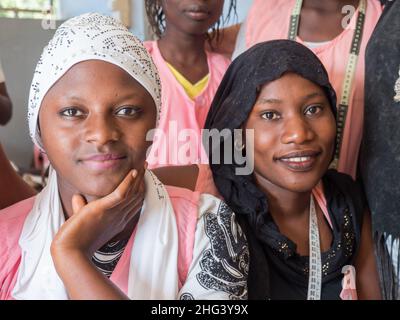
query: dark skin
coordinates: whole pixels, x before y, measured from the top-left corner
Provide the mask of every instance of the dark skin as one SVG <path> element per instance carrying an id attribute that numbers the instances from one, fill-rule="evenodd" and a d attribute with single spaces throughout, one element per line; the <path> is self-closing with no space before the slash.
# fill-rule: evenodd
<path id="1" fill-rule="evenodd" d="M 5 125 L 10 121 L 12 114 L 12 104 L 7 91 L 6 86 L 4 82 L 0 83 L 0 125 Z"/>
<path id="2" fill-rule="evenodd" d="M 308 255 L 309 249 L 308 237 L 310 192 L 319 181 L 328 168 L 333 151 L 336 131 L 335 121 L 326 96 L 320 87 L 295 74 L 288 74 L 264 86 L 243 128 L 253 129 L 255 133 L 254 145 L 247 146 L 254 148 L 255 165 L 254 174 L 259 189 L 263 191 L 267 197 L 271 215 L 282 233 L 297 244 L 297 252 L 302 256 Z M 321 237 L 321 251 L 327 251 L 331 246 L 332 236 L 329 226 L 324 218 L 322 211 L 318 207 L 317 214 Z M 307 161 L 297 163 L 289 161 L 297 161 L 301 158 L 307 158 Z"/>
<path id="3" fill-rule="evenodd" d="M 143 203 L 144 193 L 144 178 L 146 152 L 151 143 L 146 141 L 146 133 L 156 125 L 156 108 L 152 97 L 141 85 L 122 69 L 109 63 L 95 60 L 89 60 L 73 66 L 49 91 L 43 100 L 39 116 L 40 132 L 46 154 L 57 173 L 59 192 L 63 207 L 66 221 L 53 240 L 51 252 L 56 270 L 63 281 L 71 299 L 127 299 L 125 295 L 90 262 L 94 252 L 107 242 L 129 238 L 138 220 L 138 214 Z"/>
<path id="4" fill-rule="evenodd" d="M 342 21 L 347 13 L 343 14 L 342 9 L 345 5 L 350 5 L 357 9 L 360 0 L 331 0 L 327 1 L 313 0 L 304 0 L 303 3 L 301 12 L 298 36 L 304 41 L 309 42 L 320 42 L 329 41 L 333 39 L 343 32 Z M 217 52 L 231 56 L 234 50 L 241 23 L 222 30 L 221 42 L 213 42 L 213 46 Z"/>
<path id="5" fill-rule="evenodd" d="M 259 189 L 263 191 L 268 201 L 270 213 L 280 232 L 295 243 L 297 253 L 302 256 L 309 256 L 309 211 L 311 191 L 315 187 L 327 170 L 332 157 L 336 131 L 335 120 L 327 99 L 322 89 L 317 85 L 295 74 L 288 73 L 280 78 L 263 86 L 256 102 L 243 128 L 254 130 L 254 142 L 246 141 L 247 148 L 254 147 L 254 178 Z M 366 211 L 363 220 L 360 249 L 355 260 L 358 299 L 381 299 L 379 281 L 373 247 L 370 212 Z M 332 231 L 320 207 L 315 201 L 320 236 L 321 252 L 328 251 L 332 244 Z M 158 177 L 166 184 L 175 184 L 173 176 L 179 176 L 179 168 L 161 168 L 157 170 Z M 196 184 L 197 172 L 194 166 L 186 166 L 186 176 L 190 177 L 186 185 L 181 181 L 180 187 L 189 187 Z"/>
<path id="6" fill-rule="evenodd" d="M 223 0 L 162 0 L 161 3 L 165 15 L 166 25 L 166 29 L 158 43 L 159 48 L 164 59 L 173 66 L 188 80 L 194 84 L 203 79 L 209 72 L 206 53 L 204 48 L 209 28 L 215 24 L 221 16 L 224 2 Z"/>
<path id="7" fill-rule="evenodd" d="M 36 192 L 27 184 L 23 180 L 14 170 L 10 164 L 4 151 L 0 144 L 0 182 L 0 209 L 3 209 L 25 199 L 29 198 L 35 195 Z"/>

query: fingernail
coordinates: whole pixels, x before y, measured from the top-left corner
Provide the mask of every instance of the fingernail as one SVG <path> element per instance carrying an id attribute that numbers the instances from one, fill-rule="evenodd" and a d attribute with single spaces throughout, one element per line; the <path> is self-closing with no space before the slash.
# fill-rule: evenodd
<path id="1" fill-rule="evenodd" d="M 132 177 L 135 178 L 136 178 L 137 174 L 137 170 L 135 168 L 132 172 Z"/>

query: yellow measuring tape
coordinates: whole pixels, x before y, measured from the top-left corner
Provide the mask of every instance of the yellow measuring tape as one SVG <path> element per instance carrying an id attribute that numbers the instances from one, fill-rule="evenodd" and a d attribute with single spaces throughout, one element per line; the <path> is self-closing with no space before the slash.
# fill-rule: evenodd
<path id="1" fill-rule="evenodd" d="M 358 11 L 358 15 L 356 23 L 356 26 L 353 37 L 345 74 L 343 84 L 342 93 L 337 105 L 337 126 L 336 145 L 334 159 L 330 167 L 333 168 L 337 168 L 341 150 L 344 132 L 351 92 L 358 61 L 364 26 L 366 9 L 366 0 L 360 0 Z M 300 17 L 303 0 L 297 0 L 290 19 L 288 39 L 292 40 L 296 40 L 298 33 Z"/>

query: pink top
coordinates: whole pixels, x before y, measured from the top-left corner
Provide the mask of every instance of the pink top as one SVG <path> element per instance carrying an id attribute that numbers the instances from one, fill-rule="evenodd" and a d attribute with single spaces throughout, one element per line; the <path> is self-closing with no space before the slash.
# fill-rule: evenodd
<path id="1" fill-rule="evenodd" d="M 13 299 L 11 294 L 16 282 L 21 258 L 21 251 L 18 242 L 26 218 L 34 204 L 35 196 L 0 211 L 0 300 L 9 300 Z M 186 279 L 191 262 L 193 254 L 195 231 L 198 214 L 199 193 L 184 189 L 174 187 L 166 186 L 176 217 L 179 241 L 178 248 L 178 260 L 179 288 L 181 288 Z M 115 269 L 110 278 L 121 290 L 127 294 L 128 274 L 131 250 L 135 237 L 135 231 L 134 231 Z"/>
<path id="2" fill-rule="evenodd" d="M 149 169 L 162 166 L 171 165 L 186 165 L 196 163 L 208 163 L 208 159 L 202 145 L 201 134 L 201 130 L 204 126 L 207 115 L 212 101 L 224 74 L 230 63 L 228 59 L 222 55 L 206 51 L 209 71 L 209 80 L 207 85 L 199 96 L 192 100 L 187 94 L 184 89 L 171 72 L 158 47 L 157 41 L 150 41 L 143 43 L 152 57 L 158 69 L 160 75 L 162 87 L 162 102 L 161 117 L 158 127 L 161 131 L 155 136 L 154 142 L 147 160 L 149 164 Z"/>
<path id="3" fill-rule="evenodd" d="M 362 137 L 363 128 L 364 106 L 364 86 L 365 52 L 366 46 L 378 20 L 382 12 L 382 6 L 378 0 L 371 1 L 367 0 L 366 16 L 363 35 L 358 63 L 352 89 L 342 145 L 338 168 L 338 171 L 349 174 L 355 177 L 356 173 L 359 150 Z M 246 47 L 248 48 L 255 44 L 265 41 L 288 38 L 290 16 L 291 16 L 296 0 L 276 0 L 272 1 L 260 0 L 255 0 L 246 19 Z M 319 58 L 326 68 L 330 78 L 331 83 L 335 90 L 339 99 L 342 93 L 342 85 L 344 77 L 357 17 L 358 11 L 356 11 L 351 20 L 349 25 L 344 31 L 331 41 L 315 48 L 311 49 Z M 304 44 L 304 41 L 297 36 L 297 41 Z"/>

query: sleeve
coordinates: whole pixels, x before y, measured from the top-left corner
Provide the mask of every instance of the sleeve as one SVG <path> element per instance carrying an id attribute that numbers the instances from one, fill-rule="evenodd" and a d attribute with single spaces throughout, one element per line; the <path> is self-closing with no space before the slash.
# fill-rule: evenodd
<path id="1" fill-rule="evenodd" d="M 248 294 L 247 287 L 247 282 L 249 267 L 249 251 L 246 238 L 240 227 L 236 222 L 235 215 L 229 207 L 223 202 L 213 196 L 204 194 L 200 196 L 199 209 L 199 217 L 195 233 L 193 257 L 187 278 L 179 293 L 179 299 L 184 300 L 241 300 L 247 299 Z"/>
<path id="2" fill-rule="evenodd" d="M 1 60 L 0 63 L 0 83 L 1 83 L 5 82 L 5 78 L 1 63 Z"/>

